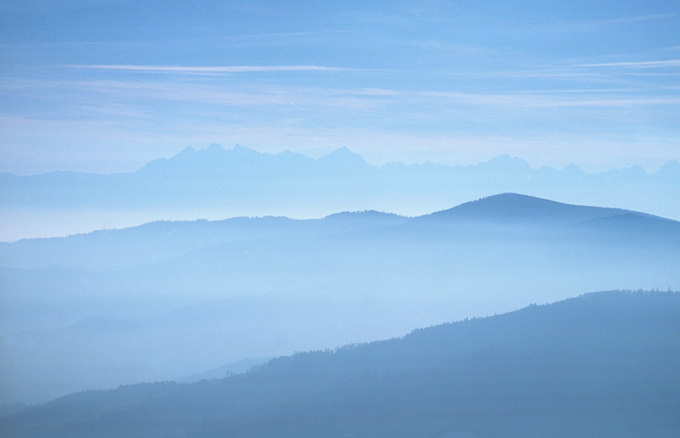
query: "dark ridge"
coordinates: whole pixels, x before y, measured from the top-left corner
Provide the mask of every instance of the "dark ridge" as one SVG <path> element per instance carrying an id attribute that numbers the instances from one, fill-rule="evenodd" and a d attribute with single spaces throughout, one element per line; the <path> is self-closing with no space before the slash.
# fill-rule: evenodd
<path id="1" fill-rule="evenodd" d="M 453 208 L 433 213 L 424 217 L 430 219 L 499 222 L 540 222 L 573 223 L 596 218 L 605 217 L 621 214 L 642 214 L 620 209 L 584 206 L 567 204 L 531 196 L 513 193 L 504 193 L 487 197 L 474 201 L 465 203 Z"/>
<path id="2" fill-rule="evenodd" d="M 191 384 L 162 383 L 125 386 L 116 390 L 85 392 L 63 397 L 44 405 L 4 416 L 1 421 L 3 437 L 73 437 L 86 436 L 171 437 L 180 436 L 305 437 L 384 436 L 407 437 L 512 436 L 534 437 L 561 436 L 637 437 L 642 436 L 669 437 L 679 434 L 680 384 L 676 371 L 680 368 L 680 293 L 613 291 L 586 295 L 548 305 L 535 305 L 503 315 L 461 321 L 415 331 L 403 338 L 306 353 L 276 359 L 246 374 Z"/>

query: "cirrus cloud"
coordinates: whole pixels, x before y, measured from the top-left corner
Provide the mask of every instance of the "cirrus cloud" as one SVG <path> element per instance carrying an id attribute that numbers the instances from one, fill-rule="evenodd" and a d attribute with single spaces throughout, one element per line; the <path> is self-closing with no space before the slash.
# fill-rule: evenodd
<path id="1" fill-rule="evenodd" d="M 228 66 L 170 66 L 148 65 L 86 65 L 66 65 L 65 68 L 98 70 L 140 72 L 163 73 L 204 74 L 241 73 L 274 72 L 316 72 L 345 71 L 352 70 L 347 68 L 311 65 L 281 65 L 259 66 L 246 65 Z"/>

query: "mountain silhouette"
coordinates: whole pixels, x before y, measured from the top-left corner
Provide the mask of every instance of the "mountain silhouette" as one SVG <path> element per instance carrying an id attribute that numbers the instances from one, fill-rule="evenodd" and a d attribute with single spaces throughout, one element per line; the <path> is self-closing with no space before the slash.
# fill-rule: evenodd
<path id="1" fill-rule="evenodd" d="M 76 390 L 114 387 L 122 383 L 175 379 L 250 357 L 271 357 L 312 349 L 389 337 L 446 320 L 504 312 L 534 302 L 543 303 L 567 298 L 576 290 L 582 291 L 618 288 L 680 288 L 680 222 L 628 210 L 571 205 L 506 192 L 428 215 L 411 218 L 373 211 L 335 213 L 321 219 L 298 220 L 282 217 L 240 217 L 217 221 L 161 221 L 119 230 L 104 230 L 62 238 L 30 239 L 0 245 L 1 308 L 5 370 L 0 383 L 0 394 L 7 401 L 39 402 Z"/>
<path id="2" fill-rule="evenodd" d="M 531 196 L 511 193 L 504 193 L 465 203 L 447 210 L 436 212 L 422 218 L 444 221 L 457 221 L 461 220 L 481 222 L 537 224 L 541 223 L 555 225 L 573 224 L 596 219 L 610 218 L 616 216 L 626 215 L 657 220 L 662 218 L 654 218 L 647 214 L 620 209 L 571 205 Z"/>
<path id="3" fill-rule="evenodd" d="M 5 415 L 0 421 L 4 437 L 155 436 L 342 437 L 394 436 L 399 437 L 538 436 L 663 437 L 677 436 L 680 383 L 676 376 L 680 361 L 679 327 L 680 297 L 678 293 L 615 291 L 589 294 L 548 305 L 532 306 L 506 314 L 456 322 L 418 330 L 404 337 L 322 351 L 313 351 L 275 359 L 245 374 L 190 384 L 163 383 L 130 385 L 111 391 L 91 391 L 70 395 L 21 412 Z"/>
<path id="4" fill-rule="evenodd" d="M 239 145 L 228 150 L 215 143 L 202 151 L 187 148 L 172 157 L 154 160 L 135 172 L 104 175 L 70 172 L 54 172 L 38 175 L 20 176 L 6 173 L 0 174 L 0 200 L 5 210 L 7 229 L 22 237 L 35 235 L 37 228 L 62 229 L 61 235 L 101 228 L 101 223 L 111 223 L 116 229 L 131 223 L 131 217 L 136 217 L 136 224 L 161 219 L 193 220 L 202 217 L 214 219 L 246 215 L 253 216 L 321 217 L 340 211 L 381 210 L 405 216 L 417 216 L 496 193 L 512 192 L 582 204 L 620 207 L 677 219 L 680 215 L 676 199 L 680 185 L 680 165 L 672 161 L 651 175 L 635 166 L 598 173 L 586 173 L 573 164 L 561 170 L 546 168 L 534 169 L 518 157 L 500 156 L 476 165 L 452 166 L 430 163 L 407 165 L 398 162 L 374 167 L 345 146 L 317 159 L 288 151 L 275 154 L 262 153 Z M 12 240 L 8 235 L 0 240 Z"/>
<path id="5" fill-rule="evenodd" d="M 597 233 L 611 234 L 616 230 L 620 237 L 641 232 L 649 234 L 658 231 L 658 239 L 676 243 L 680 234 L 680 223 L 644 213 L 620 209 L 572 205 L 514 193 L 503 193 L 468 202 L 452 208 L 413 218 L 375 211 L 333 213 L 321 219 L 298 220 L 282 217 L 242 217 L 216 221 L 159 221 L 120 230 L 104 230 L 61 238 L 27 239 L 12 243 L 0 243 L 0 262 L 3 267 L 39 268 L 50 266 L 75 267 L 97 266 L 106 268 L 152 262 L 202 248 L 228 242 L 297 236 L 327 235 L 351 233 L 402 232 L 407 229 L 417 233 L 425 230 L 433 223 L 457 225 L 464 223 L 486 231 L 489 224 L 532 227 L 535 232 L 539 231 L 538 225 L 566 231 L 564 225 L 581 226 L 577 232 L 585 232 L 589 228 L 594 229 L 588 236 Z"/>

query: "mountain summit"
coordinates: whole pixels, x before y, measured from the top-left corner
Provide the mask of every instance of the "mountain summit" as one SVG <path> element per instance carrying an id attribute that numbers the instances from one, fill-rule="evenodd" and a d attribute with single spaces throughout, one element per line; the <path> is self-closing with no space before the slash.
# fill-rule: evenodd
<path id="1" fill-rule="evenodd" d="M 6 338 L 3 360 L 7 364 L 0 376 L 0 399 L 19 401 L 42 400 L 82 389 L 114 387 L 122 383 L 167 380 L 249 357 L 274 356 L 304 350 L 390 337 L 421 327 L 467 316 L 489 315 L 531 303 L 558 300 L 578 291 L 649 287 L 680 289 L 680 222 L 629 211 L 564 204 L 516 194 L 504 194 L 475 201 L 434 215 L 411 218 L 373 211 L 334 214 L 320 219 L 295 220 L 282 217 L 240 217 L 217 221 L 164 221 L 118 230 L 105 230 L 63 238 L 31 239 L 0 245 L 1 307 Z M 94 330 L 90 321 L 127 321 Z M 157 368 L 157 357 L 167 358 L 162 368 Z"/>
<path id="2" fill-rule="evenodd" d="M 105 226 L 111 228 L 131 225 L 129 212 L 134 210 L 135 224 L 160 219 L 222 218 L 245 215 L 254 216 L 322 217 L 340 211 L 381 210 L 405 216 L 417 216 L 496 193 L 510 192 L 586 205 L 610 205 L 676 219 L 680 218 L 680 205 L 675 200 L 680 189 L 677 164 L 670 163 L 654 174 L 648 174 L 637 167 L 596 174 L 586 173 L 573 166 L 560 170 L 547 168 L 533 169 L 521 159 L 503 156 L 472 166 L 448 166 L 429 163 L 409 165 L 394 163 L 380 167 L 368 163 L 359 155 L 343 146 L 317 159 L 286 151 L 276 154 L 262 153 L 240 145 L 226 150 L 216 143 L 201 151 L 187 148 L 170 158 L 154 160 L 136 172 L 107 175 L 60 173 L 26 176 L 0 174 L 0 199 L 7 217 L 4 236 L 0 233 L 0 240 L 9 240 L 13 237 L 32 237 L 88 231 Z M 34 234 L 43 228 L 63 231 Z M 41 214 L 30 221 L 25 220 L 35 210 Z"/>
<path id="3" fill-rule="evenodd" d="M 346 147 L 340 147 L 329 154 L 321 157 L 318 161 L 322 163 L 332 163 L 336 166 L 346 166 L 349 168 L 359 166 L 368 166 L 363 157 L 351 151 Z"/>
<path id="4" fill-rule="evenodd" d="M 624 214 L 633 212 L 619 209 L 571 205 L 535 197 L 513 193 L 504 193 L 483 198 L 478 200 L 465 203 L 453 208 L 431 214 L 427 217 L 431 219 L 449 219 L 504 223 L 523 223 L 528 224 L 541 222 L 562 223 L 574 223 L 586 220 Z"/>

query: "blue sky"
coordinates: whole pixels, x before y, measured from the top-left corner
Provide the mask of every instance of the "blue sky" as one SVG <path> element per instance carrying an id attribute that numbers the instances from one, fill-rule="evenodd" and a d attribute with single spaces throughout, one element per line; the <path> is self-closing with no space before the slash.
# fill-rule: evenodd
<path id="1" fill-rule="evenodd" d="M 364 156 L 370 163 L 434 161 L 449 164 L 472 164 L 502 154 L 518 155 L 535 167 L 546 165 L 561 168 L 572 162 L 591 171 L 638 164 L 651 171 L 680 156 L 680 2 L 674 1 L 234 1 L 1 0 L 0 5 L 0 170 L 23 174 L 62 170 L 102 172 L 133 171 L 154 158 L 171 156 L 186 147 L 203 148 L 214 142 L 230 147 L 237 143 L 270 154 L 286 149 L 317 157 L 343 145 Z"/>

